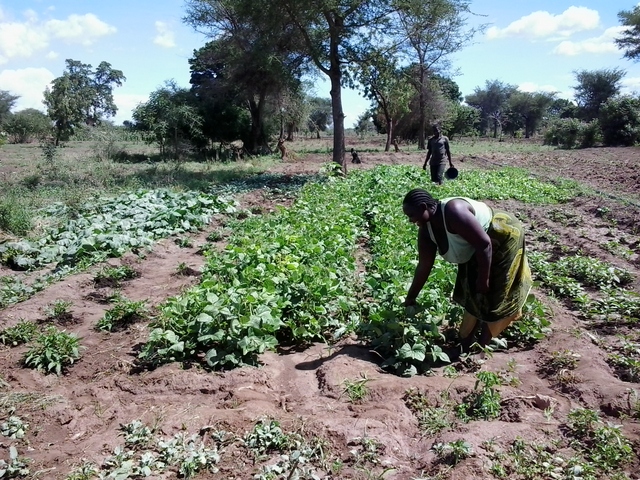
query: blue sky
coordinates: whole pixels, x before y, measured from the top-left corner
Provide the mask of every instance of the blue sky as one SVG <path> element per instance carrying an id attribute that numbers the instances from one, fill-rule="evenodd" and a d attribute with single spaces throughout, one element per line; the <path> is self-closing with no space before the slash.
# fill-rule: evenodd
<path id="1" fill-rule="evenodd" d="M 109 1 L 69 0 L 0 0 L 0 88 L 20 96 L 15 111 L 27 107 L 42 109 L 42 93 L 51 80 L 62 74 L 67 57 L 97 66 L 103 60 L 124 72 L 127 79 L 123 86 L 115 89 L 114 94 L 119 111 L 114 120 L 117 124 L 131 118 L 131 109 L 148 98 L 149 93 L 170 79 L 188 88 L 189 73 L 188 60 L 194 50 L 206 43 L 206 37 L 182 23 L 184 0 L 113 0 Z M 593 0 L 575 1 L 545 0 L 533 2 L 521 0 L 472 0 L 471 9 L 476 15 L 469 19 L 470 24 L 488 24 L 486 32 L 476 37 L 473 43 L 453 57 L 454 77 L 464 95 L 472 93 L 475 87 L 482 87 L 487 80 L 498 79 L 527 91 L 557 91 L 561 97 L 572 98 L 575 81 L 574 71 L 620 67 L 628 72 L 623 82 L 626 93 L 640 92 L 640 65 L 624 59 L 612 41 L 620 30 L 617 12 L 634 8 L 635 3 L 618 0 Z M 347 126 L 352 125 L 369 104 L 357 92 L 345 91 L 343 98 Z M 329 97 L 329 83 L 319 80 L 316 95 Z"/>

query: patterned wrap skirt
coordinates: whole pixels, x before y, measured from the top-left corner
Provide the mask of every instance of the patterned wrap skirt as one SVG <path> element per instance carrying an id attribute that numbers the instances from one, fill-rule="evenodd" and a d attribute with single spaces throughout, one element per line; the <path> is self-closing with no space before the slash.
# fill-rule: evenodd
<path id="1" fill-rule="evenodd" d="M 471 315 L 484 322 L 495 322 L 512 317 L 519 317 L 532 286 L 531 274 L 526 255 L 525 248 L 524 228 L 518 219 L 510 213 L 493 209 L 493 216 L 487 231 L 492 243 L 492 257 L 489 281 L 489 292 L 485 294 L 476 294 L 475 290 L 478 266 L 475 254 L 470 261 L 459 265 L 453 295 L 453 300 L 462 306 Z"/>

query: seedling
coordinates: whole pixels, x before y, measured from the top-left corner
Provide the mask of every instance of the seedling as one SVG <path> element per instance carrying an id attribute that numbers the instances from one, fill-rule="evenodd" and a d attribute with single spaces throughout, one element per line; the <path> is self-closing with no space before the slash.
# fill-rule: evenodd
<path id="1" fill-rule="evenodd" d="M 18 451 L 12 444 L 9 448 L 9 454 L 10 458 L 8 464 L 5 460 L 0 460 L 0 478 L 14 478 L 29 475 L 30 472 L 27 466 L 29 460 L 18 456 Z"/>
<path id="2" fill-rule="evenodd" d="M 72 364 L 80 357 L 79 348 L 79 339 L 73 334 L 58 330 L 57 328 L 52 326 L 38 336 L 32 346 L 25 354 L 23 361 L 25 366 L 47 373 L 55 373 L 60 376 L 64 368 Z"/>
<path id="3" fill-rule="evenodd" d="M 11 415 L 8 420 L 0 425 L 0 433 L 4 436 L 13 439 L 22 439 L 26 432 L 29 427 L 29 423 L 23 422 L 19 417 Z M 0 478 L 2 478 L 1 474 Z"/>
<path id="4" fill-rule="evenodd" d="M 494 387 L 501 384 L 500 379 L 498 375 L 494 373 L 485 371 L 481 371 L 476 374 L 477 379 L 473 391 L 465 397 L 464 401 L 456 407 L 456 415 L 465 422 L 470 420 L 477 419 L 490 420 L 499 417 L 501 408 L 500 401 L 501 399 L 500 394 Z"/>
<path id="5" fill-rule="evenodd" d="M 193 246 L 193 243 L 191 239 L 187 237 L 179 237 L 174 240 L 175 244 L 182 248 L 189 248 Z"/>
<path id="6" fill-rule="evenodd" d="M 146 301 L 132 301 L 122 297 L 118 297 L 115 302 L 113 307 L 106 311 L 102 319 L 97 322 L 96 329 L 109 332 L 123 330 L 133 323 L 146 319 L 149 315 L 145 305 Z"/>
<path id="7" fill-rule="evenodd" d="M 362 437 L 358 437 L 349 442 L 350 445 L 361 447 L 353 449 L 349 452 L 355 457 L 357 463 L 368 463 L 377 464 L 379 461 L 379 457 L 381 449 L 381 444 L 376 439 L 366 436 Z"/>
<path id="8" fill-rule="evenodd" d="M 352 380 L 346 379 L 343 383 L 344 386 L 343 393 L 347 395 L 351 403 L 358 403 L 364 399 L 369 393 L 369 390 L 367 384 L 369 380 L 366 375 L 361 373 L 361 378 L 356 380 Z"/>
<path id="9" fill-rule="evenodd" d="M 207 235 L 206 240 L 210 242 L 217 242 L 223 239 L 224 238 L 223 234 L 221 230 L 214 230 Z"/>
<path id="10" fill-rule="evenodd" d="M 22 320 L 14 326 L 5 329 L 0 332 L 0 341 L 3 345 L 16 346 L 29 342 L 35 337 L 38 331 L 37 325 L 33 322 L 25 320 Z"/>
<path id="11" fill-rule="evenodd" d="M 54 303 L 49 305 L 45 310 L 46 318 L 48 320 L 60 323 L 66 322 L 73 317 L 69 309 L 73 304 L 73 302 L 64 300 L 57 299 Z"/>
<path id="12" fill-rule="evenodd" d="M 122 281 L 136 278 L 139 274 L 130 266 L 126 265 L 116 266 L 117 267 L 107 266 L 99 271 L 94 278 L 94 283 L 99 286 L 119 287 Z"/>
<path id="13" fill-rule="evenodd" d="M 121 434 L 124 438 L 126 446 L 132 447 L 141 446 L 145 446 L 149 444 L 153 435 L 153 431 L 147 426 L 139 420 L 135 420 L 128 424 L 121 424 L 120 427 Z"/>
<path id="14" fill-rule="evenodd" d="M 86 461 L 81 465 L 76 468 L 65 477 L 65 480 L 91 480 L 95 478 L 99 471 L 96 465 L 91 462 Z"/>
<path id="15" fill-rule="evenodd" d="M 285 434 L 280 426 L 280 423 L 274 420 L 270 420 L 262 419 L 254 427 L 252 431 L 245 436 L 244 441 L 247 448 L 254 450 L 260 454 L 270 451 L 282 451 L 287 449 L 290 443 L 289 437 Z"/>
<path id="16" fill-rule="evenodd" d="M 452 442 L 444 443 L 437 443 L 432 446 L 432 449 L 436 454 L 440 462 L 452 465 L 456 465 L 461 461 L 471 456 L 473 452 L 471 445 L 464 440 L 460 439 Z"/>

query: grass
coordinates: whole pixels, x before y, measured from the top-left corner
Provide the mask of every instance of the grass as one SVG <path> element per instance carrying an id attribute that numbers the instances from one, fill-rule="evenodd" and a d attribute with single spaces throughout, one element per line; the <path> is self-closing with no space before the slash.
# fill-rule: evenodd
<path id="1" fill-rule="evenodd" d="M 369 389 L 367 385 L 369 381 L 365 374 L 361 374 L 361 378 L 354 380 L 346 379 L 343 383 L 343 392 L 349 399 L 353 403 L 358 403 L 368 396 L 369 392 Z"/>

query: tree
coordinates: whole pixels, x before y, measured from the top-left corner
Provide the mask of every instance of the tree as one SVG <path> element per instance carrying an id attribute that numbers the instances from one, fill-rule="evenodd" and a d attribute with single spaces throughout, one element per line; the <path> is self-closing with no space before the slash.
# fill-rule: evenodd
<path id="1" fill-rule="evenodd" d="M 151 93 L 148 101 L 137 106 L 134 110 L 132 115 L 139 129 L 150 131 L 153 135 L 153 140 L 159 145 L 162 156 L 166 153 L 167 145 L 172 146 L 173 159 L 179 159 L 183 142 L 189 142 L 192 138 L 201 135 L 202 118 L 199 114 L 197 109 L 190 101 L 191 95 L 188 89 L 178 87 L 174 81 L 167 81 L 164 86 Z"/>
<path id="2" fill-rule="evenodd" d="M 15 103 L 20 97 L 12 94 L 8 91 L 0 90 L 0 125 L 2 125 L 11 114 L 11 111 L 15 105 Z"/>
<path id="3" fill-rule="evenodd" d="M 110 64 L 103 61 L 93 72 L 91 64 L 84 64 L 76 60 L 66 59 L 66 68 L 62 76 L 53 80 L 51 88 L 47 87 L 44 93 L 44 101 L 49 117 L 53 120 L 56 134 L 56 146 L 60 140 L 67 139 L 73 134 L 75 128 L 82 124 L 97 125 L 101 120 L 115 115 L 117 110 L 112 93 L 114 86 L 121 86 L 125 78 L 122 71 L 113 69 Z"/>
<path id="4" fill-rule="evenodd" d="M 332 109 L 331 98 L 312 97 L 308 99 L 309 107 L 309 114 L 307 122 L 307 125 L 310 132 L 315 132 L 318 139 L 320 138 L 320 131 L 324 132 L 332 123 Z"/>
<path id="5" fill-rule="evenodd" d="M 27 143 L 34 139 L 38 139 L 50 134 L 52 129 L 51 122 L 48 116 L 39 110 L 30 108 L 17 112 L 9 117 L 4 124 L 4 128 L 9 136 L 9 141 L 13 143 Z"/>
<path id="6" fill-rule="evenodd" d="M 427 98 L 427 89 L 431 78 L 437 69 L 444 70 L 448 68 L 448 55 L 460 50 L 470 42 L 477 32 L 484 30 L 484 26 L 473 28 L 467 28 L 466 14 L 470 14 L 469 6 L 470 2 L 463 0 L 398 0 L 398 18 L 400 27 L 395 34 L 401 39 L 405 46 L 405 50 L 411 62 L 416 65 L 417 73 L 414 77 L 414 86 L 419 95 L 418 108 L 420 123 L 418 134 L 418 148 L 422 149 L 426 148 L 425 139 L 427 127 L 427 116 L 426 112 Z"/>
<path id="7" fill-rule="evenodd" d="M 525 134 L 525 138 L 530 138 L 535 132 L 548 109 L 554 101 L 555 94 L 540 92 L 534 93 L 517 91 L 512 93 L 508 100 L 508 106 L 511 114 L 521 119 Z"/>
<path id="8" fill-rule="evenodd" d="M 450 113 L 446 120 L 443 123 L 442 128 L 451 141 L 455 135 L 472 135 L 475 131 L 477 135 L 476 127 L 480 122 L 480 112 L 477 108 L 455 102 L 450 102 Z"/>
<path id="9" fill-rule="evenodd" d="M 373 111 L 378 110 L 384 117 L 386 134 L 385 151 L 389 151 L 394 137 L 395 123 L 399 117 L 408 111 L 413 91 L 408 79 L 400 68 L 396 65 L 395 54 L 386 50 L 374 50 L 370 52 L 367 59 L 356 68 L 356 78 L 362 86 L 364 96 L 374 103 Z"/>
<path id="10" fill-rule="evenodd" d="M 621 81 L 627 73 L 623 70 L 618 68 L 588 71 L 584 70 L 573 72 L 576 76 L 577 85 L 573 87 L 576 101 L 579 107 L 582 120 L 590 121 L 598 117 L 601 104 L 620 93 L 621 87 Z"/>
<path id="11" fill-rule="evenodd" d="M 467 104 L 477 108 L 481 111 L 481 123 L 480 127 L 482 132 L 486 134 L 488 129 L 493 126 L 493 137 L 497 138 L 498 131 L 505 119 L 505 111 L 507 108 L 507 102 L 509 98 L 517 89 L 517 87 L 502 82 L 498 80 L 487 80 L 485 84 L 485 88 L 476 87 L 473 93 L 469 95 L 465 98 Z"/>
<path id="12" fill-rule="evenodd" d="M 615 39 L 615 42 L 619 48 L 625 51 L 624 56 L 625 57 L 637 62 L 640 57 L 640 6 L 636 5 L 633 10 L 621 11 L 618 13 L 618 17 L 621 24 L 628 28 L 621 32 L 621 36 Z"/>
<path id="13" fill-rule="evenodd" d="M 631 146 L 640 141 L 640 100 L 629 96 L 619 96 L 621 97 L 611 98 L 602 104 L 599 113 L 599 120 L 604 146 Z"/>
<path id="14" fill-rule="evenodd" d="M 195 52 L 191 61 L 191 83 L 197 96 L 217 102 L 220 97 L 226 97 L 247 109 L 251 116 L 251 130 L 248 138 L 243 138 L 247 150 L 254 153 L 269 150 L 265 117 L 277 115 L 284 123 L 283 102 L 286 96 L 285 92 L 295 92 L 299 87 L 305 59 L 297 47 L 302 42 L 296 29 L 286 21 L 286 17 L 277 4 L 262 0 L 188 0 L 185 22 L 197 29 L 203 29 L 214 39 Z"/>

